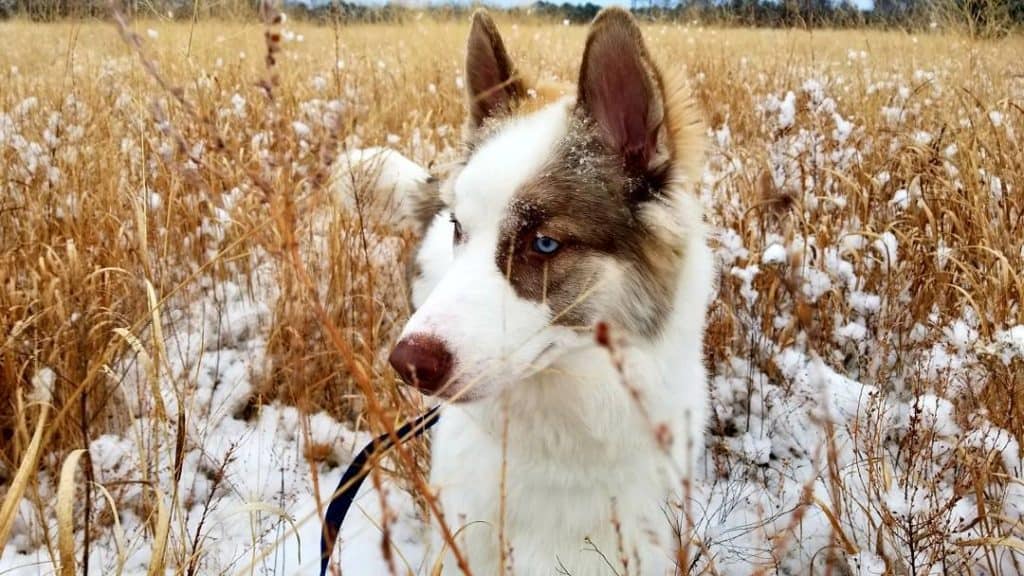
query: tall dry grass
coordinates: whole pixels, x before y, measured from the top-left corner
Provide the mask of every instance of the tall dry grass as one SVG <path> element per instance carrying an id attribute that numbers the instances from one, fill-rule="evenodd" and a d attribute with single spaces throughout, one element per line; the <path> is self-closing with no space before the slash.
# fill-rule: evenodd
<path id="1" fill-rule="evenodd" d="M 151 477 L 163 471 L 161 454 L 184 451 L 182 409 L 197 388 L 197 375 L 174 374 L 167 352 L 191 327 L 179 312 L 205 295 L 237 289 L 266 297 L 273 312 L 265 358 L 252 368 L 261 384 L 237 408 L 244 420 L 275 399 L 380 432 L 419 410 L 419 401 L 398 387 L 385 362 L 388 346 L 408 311 L 402 265 L 414 245 L 371 214 L 354 222 L 331 205 L 329 172 L 336 156 L 346 148 L 388 144 L 428 167 L 456 157 L 462 112 L 463 23 L 422 19 L 402 25 L 331 27 L 214 21 L 191 25 L 154 21 L 130 23 L 126 42 L 110 22 L 2 23 L 0 65 L 0 359 L 0 485 L 8 498 L 24 496 L 40 519 L 54 515 L 49 484 L 67 457 L 105 432 L 124 432 L 142 409 L 158 424 L 139 449 L 144 496 L 124 504 L 125 488 L 80 484 L 81 497 L 134 507 L 152 524 L 157 557 L 189 574 L 203 551 L 199 533 L 178 538 L 195 546 L 165 551 L 172 514 Z M 712 157 L 705 187 L 711 221 L 727 233 L 718 242 L 745 246 L 726 266 L 709 327 L 707 358 L 717 374 L 741 357 L 760 373 L 784 383 L 787 375 L 770 350 L 799 343 L 839 371 L 897 395 L 936 391 L 954 399 L 965 428 L 979 412 L 1024 440 L 1024 365 L 1004 361 L 995 344 L 1001 331 L 1024 322 L 1024 107 L 1024 41 L 1017 37 L 985 42 L 941 34 L 913 36 L 885 32 L 729 30 L 650 24 L 645 34 L 657 60 L 687 69 L 711 131 Z M 563 79 L 574 79 L 585 30 L 523 20 L 500 22 L 508 46 L 525 69 Z M 858 244 L 851 270 L 860 280 L 859 291 L 883 297 L 876 311 L 857 309 L 838 287 L 808 296 L 810 270 L 829 270 L 829 247 Z M 927 360 L 958 321 L 974 333 L 971 365 L 929 370 Z M 984 495 L 989 484 L 1006 483 L 998 462 L 966 449 L 951 465 Z M 399 475 L 414 489 L 423 489 L 422 446 L 398 459 Z M 730 271 L 758 264 L 772 243 L 806 247 L 762 267 L 751 282 Z M 922 474 L 913 462 L 932 459 L 928 438 L 916 437 L 906 469 L 878 471 L 879 477 Z M 849 553 L 867 544 L 839 527 L 852 502 L 832 501 L 838 543 Z M 117 514 L 89 512 L 72 521 L 85 534 L 117 525 Z M 904 541 L 928 536 L 883 513 L 884 532 Z M 314 445 L 307 451 L 312 475 L 332 448 Z M 63 542 L 44 542 L 67 567 L 70 561 L 65 532 Z M 854 320 L 866 329 L 863 339 L 835 335 Z M 140 367 L 151 389 L 125 390 Z M 718 428 L 713 438 L 726 439 L 742 431 Z M 82 480 L 92 480 L 87 457 L 79 465 Z M 75 479 L 73 463 L 60 493 Z M 784 112 L 790 90 L 794 115 Z"/>

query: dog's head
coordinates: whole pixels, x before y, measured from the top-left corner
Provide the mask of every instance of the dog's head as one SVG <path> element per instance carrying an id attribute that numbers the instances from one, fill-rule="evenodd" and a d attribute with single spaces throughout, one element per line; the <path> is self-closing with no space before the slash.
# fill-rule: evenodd
<path id="1" fill-rule="evenodd" d="M 638 26 L 626 11 L 608 8 L 596 18 L 589 33 L 575 91 L 531 84 L 517 72 L 491 19 L 484 12 L 475 13 L 468 42 L 466 72 L 468 96 L 467 157 L 438 187 L 442 207 L 430 224 L 418 259 L 423 275 L 413 288 L 417 307 L 390 359 L 405 382 L 450 399 L 469 400 L 490 396 L 545 367 L 570 350 L 593 343 L 592 328 L 601 321 L 634 338 L 658 339 L 673 304 L 682 265 L 693 223 L 701 220 L 700 205 L 689 185 L 701 163 L 701 132 L 685 84 L 663 76 L 648 54 Z"/>

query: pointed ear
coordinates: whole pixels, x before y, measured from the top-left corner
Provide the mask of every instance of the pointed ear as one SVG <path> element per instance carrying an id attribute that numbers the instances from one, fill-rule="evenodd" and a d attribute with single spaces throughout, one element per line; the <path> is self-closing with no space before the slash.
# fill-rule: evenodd
<path id="1" fill-rule="evenodd" d="M 663 126 L 665 119 L 664 95 L 660 77 L 644 45 L 641 31 L 632 16 L 623 9 L 611 8 L 602 11 L 594 20 L 586 43 L 579 79 L 577 107 L 595 123 L 600 136 L 611 151 L 621 156 L 628 176 L 645 176 L 667 160 L 667 136 Z"/>
<path id="2" fill-rule="evenodd" d="M 468 104 L 471 126 L 475 128 L 481 125 L 485 119 L 497 113 L 509 110 L 515 101 L 525 96 L 526 92 L 524 84 L 518 75 L 506 51 L 502 40 L 493 21 L 485 10 L 479 10 L 474 13 L 467 45 L 466 76 L 467 80 Z"/>

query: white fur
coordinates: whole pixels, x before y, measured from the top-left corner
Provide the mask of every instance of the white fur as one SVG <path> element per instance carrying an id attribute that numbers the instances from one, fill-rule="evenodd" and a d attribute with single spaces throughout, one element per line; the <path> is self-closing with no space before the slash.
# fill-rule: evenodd
<path id="1" fill-rule="evenodd" d="M 413 296 L 417 310 L 404 329 L 403 337 L 414 334 L 432 336 L 445 342 L 457 361 L 456 378 L 443 394 L 468 399 L 489 395 L 544 366 L 542 353 L 551 347 L 569 345 L 579 337 L 570 329 L 549 327 L 551 312 L 546 306 L 518 298 L 496 263 L 496 247 L 504 209 L 522 184 L 544 166 L 567 129 L 569 101 L 564 101 L 515 122 L 482 146 L 456 178 L 449 203 L 462 226 L 466 239 L 462 245 L 452 249 L 452 228 L 448 214 L 439 214 L 428 232 L 417 259 L 424 276 L 414 285 Z"/>
<path id="2" fill-rule="evenodd" d="M 697 195 L 680 190 L 673 206 L 650 216 L 654 224 L 683 239 L 685 254 L 671 315 L 656 342 L 629 342 L 612 333 L 617 364 L 608 349 L 595 345 L 593 337 L 550 325 L 551 309 L 519 298 L 494 263 L 499 220 L 517 186 L 539 170 L 566 129 L 568 108 L 563 101 L 525 118 L 493 137 L 472 158 L 455 183 L 452 205 L 469 239 L 454 250 L 448 214 L 437 215 L 416 257 L 424 275 L 414 284 L 414 302 L 419 306 L 403 334 L 427 333 L 445 340 L 457 361 L 457 394 L 475 401 L 447 404 L 434 434 L 431 481 L 439 493 L 446 521 L 475 575 L 551 576 L 565 570 L 574 576 L 672 574 L 678 541 L 672 530 L 681 515 L 678 505 L 702 449 L 708 404 L 701 338 L 714 272 Z M 461 574 L 451 551 L 444 554 L 443 575 Z M 613 286 L 628 281 L 628 274 L 610 268 L 605 280 Z M 507 573 L 501 566 L 503 536 Z"/>

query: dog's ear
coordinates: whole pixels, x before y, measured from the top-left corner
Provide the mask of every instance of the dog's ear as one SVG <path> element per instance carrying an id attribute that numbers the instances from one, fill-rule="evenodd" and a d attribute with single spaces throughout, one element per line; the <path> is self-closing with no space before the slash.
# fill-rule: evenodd
<path id="1" fill-rule="evenodd" d="M 609 8 L 604 10 L 595 18 L 586 42 L 579 78 L 577 107 L 579 112 L 589 117 L 597 127 L 598 135 L 611 152 L 620 156 L 627 175 L 633 178 L 647 179 L 664 168 L 668 164 L 670 144 L 665 124 L 665 96 L 660 76 L 645 47 L 640 29 L 631 15 L 623 9 Z"/>
<path id="2" fill-rule="evenodd" d="M 523 98 L 526 93 L 525 85 L 517 73 L 494 23 L 485 10 L 478 10 L 473 15 L 471 29 L 467 44 L 466 69 L 468 105 L 471 128 L 477 128 L 489 117 L 497 113 L 508 111 L 517 100 Z"/>

